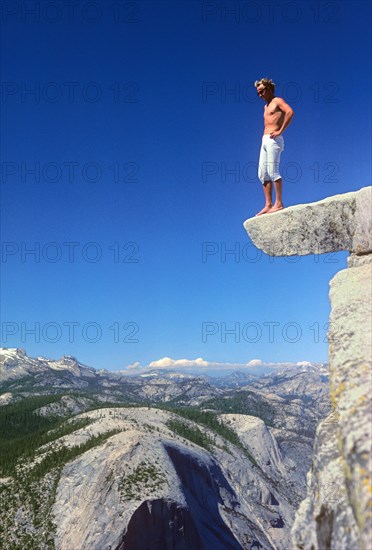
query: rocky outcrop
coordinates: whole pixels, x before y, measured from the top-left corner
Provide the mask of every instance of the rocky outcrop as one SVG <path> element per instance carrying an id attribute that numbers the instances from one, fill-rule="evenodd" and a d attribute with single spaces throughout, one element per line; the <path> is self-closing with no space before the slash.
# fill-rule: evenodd
<path id="1" fill-rule="evenodd" d="M 266 253 L 272 256 L 283 256 L 317 254 L 346 250 L 359 255 L 372 252 L 371 212 L 372 196 L 372 187 L 366 187 L 359 191 L 333 196 L 317 202 L 289 207 L 274 214 L 258 216 L 247 220 L 244 224 L 245 229 L 255 245 Z"/>
<path id="2" fill-rule="evenodd" d="M 319 427 L 314 449 L 312 470 L 308 478 L 308 496 L 299 508 L 293 531 L 294 548 L 310 550 L 365 550 L 369 548 L 372 537 L 371 509 L 372 505 L 371 466 L 372 416 L 371 402 L 372 316 L 371 309 L 372 287 L 372 186 L 356 192 L 339 195 L 311 204 L 295 206 L 276 213 L 247 220 L 244 225 L 253 242 L 270 255 L 281 256 L 314 254 L 344 250 L 350 251 L 348 268 L 337 273 L 330 283 L 331 312 L 329 334 L 330 394 L 334 413 Z"/>

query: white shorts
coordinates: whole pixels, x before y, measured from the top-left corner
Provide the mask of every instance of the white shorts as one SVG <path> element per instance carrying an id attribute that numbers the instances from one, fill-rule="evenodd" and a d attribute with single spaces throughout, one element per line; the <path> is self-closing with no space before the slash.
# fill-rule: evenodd
<path id="1" fill-rule="evenodd" d="M 258 176 L 262 184 L 263 184 L 269 181 L 275 181 L 281 178 L 279 171 L 279 165 L 281 152 L 284 150 L 284 139 L 281 135 L 274 138 L 270 138 L 270 135 L 267 134 L 262 136 L 262 143 L 260 152 L 258 172 Z"/>

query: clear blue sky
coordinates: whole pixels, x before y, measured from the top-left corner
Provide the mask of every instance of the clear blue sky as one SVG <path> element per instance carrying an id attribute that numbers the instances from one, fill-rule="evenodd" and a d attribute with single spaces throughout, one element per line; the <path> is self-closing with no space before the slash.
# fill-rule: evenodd
<path id="1" fill-rule="evenodd" d="M 218 2 L 183 1 L 91 2 L 81 1 L 73 8 L 69 2 L 7 2 L 3 4 L 2 103 L 2 281 L 1 312 L 3 347 L 24 347 L 29 355 L 57 357 L 67 353 L 96 368 L 119 369 L 138 361 L 142 366 L 167 356 L 175 359 L 203 357 L 206 361 L 246 363 L 252 359 L 271 361 L 327 361 L 326 327 L 329 315 L 328 282 L 337 271 L 346 267 L 346 253 L 296 259 L 270 258 L 254 249 L 241 224 L 263 207 L 262 187 L 255 175 L 263 123 L 263 104 L 252 85 L 255 80 L 268 75 L 277 85 L 276 94 L 285 98 L 295 110 L 294 123 L 286 130 L 282 166 L 286 206 L 315 201 L 371 184 L 371 73 L 370 69 L 371 5 L 368 1 Z"/>

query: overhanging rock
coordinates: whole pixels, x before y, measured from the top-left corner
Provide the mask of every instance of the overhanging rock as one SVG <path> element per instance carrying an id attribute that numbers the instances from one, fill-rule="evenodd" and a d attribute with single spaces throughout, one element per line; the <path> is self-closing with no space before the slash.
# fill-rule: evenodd
<path id="1" fill-rule="evenodd" d="M 318 254 L 346 250 L 359 255 L 372 252 L 372 231 L 371 222 L 372 200 L 372 187 L 368 186 L 358 191 L 333 196 L 317 202 L 293 206 L 272 214 L 267 214 L 248 219 L 244 224 L 246 231 L 257 248 L 272 256 L 284 256 Z"/>

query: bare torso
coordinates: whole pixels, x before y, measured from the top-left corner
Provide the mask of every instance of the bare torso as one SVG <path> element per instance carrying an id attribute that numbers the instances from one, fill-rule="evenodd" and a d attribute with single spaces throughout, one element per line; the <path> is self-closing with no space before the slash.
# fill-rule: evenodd
<path id="1" fill-rule="evenodd" d="M 264 134 L 269 134 L 274 131 L 279 131 L 282 125 L 284 120 L 285 114 L 278 106 L 276 102 L 276 98 L 274 97 L 269 104 L 264 106 Z"/>

